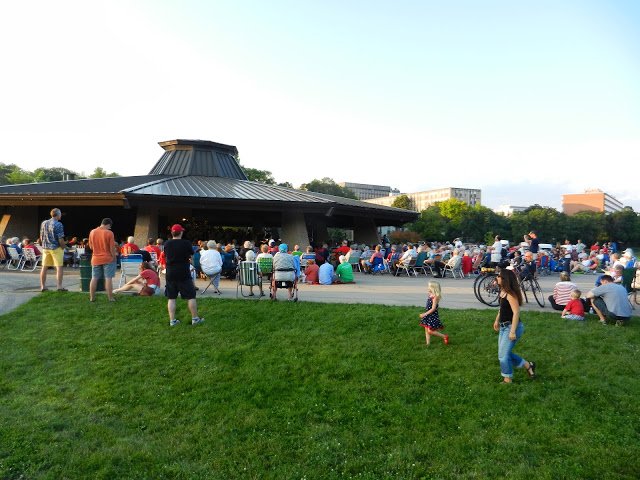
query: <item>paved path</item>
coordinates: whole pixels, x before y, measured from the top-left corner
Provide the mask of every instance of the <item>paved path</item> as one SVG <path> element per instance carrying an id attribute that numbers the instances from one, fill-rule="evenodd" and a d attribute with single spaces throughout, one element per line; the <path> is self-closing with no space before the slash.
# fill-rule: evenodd
<path id="1" fill-rule="evenodd" d="M 355 273 L 356 283 L 351 285 L 334 285 L 330 286 L 310 285 L 301 285 L 299 291 L 300 301 L 334 303 L 355 303 L 418 306 L 423 306 L 426 301 L 426 291 L 427 283 L 431 277 L 393 277 L 389 275 L 368 275 Z M 0 273 L 0 314 L 8 312 L 39 294 L 39 272 L 13 272 L 2 269 Z M 477 301 L 472 290 L 474 278 L 456 279 L 447 278 L 438 280 L 441 284 L 443 292 L 442 307 L 458 309 L 476 308 L 489 308 Z M 79 273 L 77 269 L 65 268 L 63 286 L 71 291 L 81 291 Z M 593 288 L 595 276 L 589 275 L 574 275 L 573 280 L 584 293 Z M 551 294 L 554 285 L 558 280 L 558 274 L 540 278 L 540 283 L 546 298 Z M 236 281 L 221 280 L 222 298 L 236 298 Z M 525 310 L 551 311 L 547 301 L 546 307 L 542 310 L 531 297 L 530 303 L 524 306 Z M 51 287 L 55 281 L 55 272 L 51 270 L 47 281 Z M 201 292 L 207 286 L 205 281 L 197 280 Z M 286 293 L 281 290 L 278 295 L 281 299 L 285 298 Z M 219 298 L 208 292 L 203 297 Z M 636 309 L 633 315 L 638 315 L 640 310 Z"/>

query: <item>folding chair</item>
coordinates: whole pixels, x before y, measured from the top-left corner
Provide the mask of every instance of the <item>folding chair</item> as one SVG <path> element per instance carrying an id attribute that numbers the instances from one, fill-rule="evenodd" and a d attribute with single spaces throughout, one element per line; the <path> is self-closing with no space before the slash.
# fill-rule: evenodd
<path id="1" fill-rule="evenodd" d="M 415 266 L 413 267 L 413 271 L 416 276 L 418 272 L 422 272 L 425 276 L 427 275 L 426 268 L 431 268 L 428 266 L 424 264 L 426 263 L 424 263 L 427 258 L 427 252 L 420 252 L 417 257 L 416 260 Z"/>
<path id="2" fill-rule="evenodd" d="M 262 258 L 258 258 L 257 261 L 259 269 L 261 276 L 261 281 L 269 280 L 270 283 L 273 272 L 273 257 L 264 257 Z"/>
<path id="3" fill-rule="evenodd" d="M 23 261 L 22 265 L 21 270 L 26 271 L 35 271 L 41 259 L 42 255 L 36 255 L 35 250 L 31 248 L 23 248 Z M 29 262 L 30 267 L 27 267 L 27 262 Z"/>
<path id="4" fill-rule="evenodd" d="M 132 255 L 121 256 L 121 275 L 118 287 L 119 288 L 127 282 L 127 277 L 133 278 L 139 275 L 140 271 L 140 266 L 143 260 L 141 254 L 130 254 Z"/>
<path id="5" fill-rule="evenodd" d="M 362 272 L 360 262 L 361 258 L 360 255 L 350 255 L 348 259 L 349 264 L 351 265 L 354 272 L 357 270 L 357 271 Z"/>
<path id="6" fill-rule="evenodd" d="M 453 257 L 446 263 L 441 277 L 445 278 L 447 272 L 450 272 L 453 278 L 456 278 L 456 271 L 460 275 L 460 279 L 464 277 L 461 267 L 461 262 L 462 258 L 459 256 Z"/>
<path id="7" fill-rule="evenodd" d="M 262 280 L 259 268 L 258 263 L 253 261 L 240 261 L 238 269 L 238 279 L 236 293 L 236 298 L 238 298 L 238 292 L 244 297 L 254 296 L 253 291 L 246 295 L 242 287 L 252 287 L 257 286 L 260 290 L 259 298 L 263 296 L 262 289 Z"/>
<path id="8" fill-rule="evenodd" d="M 7 260 L 7 264 L 6 268 L 9 270 L 18 270 L 22 268 L 24 261 L 23 255 L 18 253 L 17 249 L 13 246 L 8 246 L 7 251 L 9 255 L 9 259 Z"/>
<path id="9" fill-rule="evenodd" d="M 413 273 L 415 275 L 417 274 L 415 273 L 414 268 L 416 264 L 416 257 L 413 257 L 408 264 L 400 263 L 397 264 L 396 273 L 395 271 L 395 276 L 399 275 L 400 271 L 404 270 L 407 276 L 408 276 Z"/>

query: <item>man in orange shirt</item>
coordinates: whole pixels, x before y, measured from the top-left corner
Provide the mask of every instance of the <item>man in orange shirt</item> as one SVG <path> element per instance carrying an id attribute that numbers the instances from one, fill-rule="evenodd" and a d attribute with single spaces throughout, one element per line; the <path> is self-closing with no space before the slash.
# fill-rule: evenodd
<path id="1" fill-rule="evenodd" d="M 105 278 L 105 289 L 110 302 L 116 301 L 113 295 L 113 277 L 115 277 L 117 249 L 113 232 L 111 230 L 113 221 L 109 218 L 104 218 L 100 226 L 92 230 L 89 235 L 89 246 L 92 251 L 92 276 L 90 284 L 90 301 L 94 303 L 98 280 L 101 278 Z"/>

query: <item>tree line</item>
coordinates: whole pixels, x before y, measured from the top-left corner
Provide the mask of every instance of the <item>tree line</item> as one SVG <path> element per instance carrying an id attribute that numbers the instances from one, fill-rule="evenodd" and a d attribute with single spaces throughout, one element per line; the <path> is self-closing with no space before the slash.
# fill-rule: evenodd
<path id="1" fill-rule="evenodd" d="M 629 206 L 620 211 L 609 214 L 599 212 L 585 211 L 572 215 L 567 215 L 552 208 L 534 205 L 521 212 L 516 212 L 508 217 L 497 214 L 490 209 L 480 205 L 470 206 L 456 198 L 434 204 L 422 211 L 416 221 L 405 226 L 410 231 L 416 232 L 421 238 L 429 240 L 448 240 L 459 237 L 468 242 L 483 243 L 493 243 L 494 235 L 500 235 L 503 239 L 520 242 L 524 234 L 532 230 L 537 232 L 542 242 L 554 244 L 568 239 L 574 243 L 578 238 L 587 244 L 606 241 L 615 241 L 628 245 L 640 245 L 640 216 Z"/>
<path id="2" fill-rule="evenodd" d="M 36 183 L 75 179 L 94 178 L 99 178 L 119 176 L 116 172 L 107 173 L 102 167 L 97 167 L 90 175 L 86 176 L 83 172 L 79 173 L 65 168 L 59 167 L 47 168 L 41 167 L 31 171 L 22 168 L 14 164 L 8 164 L 0 163 L 0 185 Z"/>
<path id="3" fill-rule="evenodd" d="M 586 243 L 614 240 L 624 244 L 640 246 L 640 216 L 630 207 L 626 207 L 621 211 L 608 214 L 586 211 L 569 216 L 552 208 L 534 205 L 509 217 L 501 216 L 482 205 L 470 206 L 456 198 L 434 204 L 422 211 L 415 222 L 405 225 L 406 229 L 427 240 L 444 240 L 459 237 L 468 242 L 483 243 L 493 243 L 494 236 L 498 234 L 514 242 L 520 241 L 524 233 L 535 229 L 544 243 L 563 242 L 566 238 L 574 242 L 579 238 Z M 119 176 L 116 172 L 108 172 L 98 166 L 89 176 L 62 167 L 46 168 L 42 167 L 29 171 L 12 164 L 0 163 L 0 185 L 55 181 L 70 179 L 99 178 Z M 298 189 L 353 199 L 357 198 L 353 191 L 337 184 L 333 179 L 325 177 L 302 184 Z M 289 182 L 277 183 L 270 171 L 242 167 L 249 180 L 272 185 L 294 188 Z M 405 195 L 400 195 L 391 206 L 399 208 L 412 209 L 412 201 Z"/>

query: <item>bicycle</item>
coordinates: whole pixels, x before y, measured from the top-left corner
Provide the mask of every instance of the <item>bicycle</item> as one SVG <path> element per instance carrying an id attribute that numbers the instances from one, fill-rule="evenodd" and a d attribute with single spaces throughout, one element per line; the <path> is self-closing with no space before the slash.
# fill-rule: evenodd
<path id="1" fill-rule="evenodd" d="M 532 292 L 536 301 L 540 307 L 545 308 L 545 302 L 544 295 L 538 282 L 534 275 L 529 275 L 520 281 L 521 290 L 523 294 L 524 300 L 528 303 L 527 291 Z"/>
<path id="2" fill-rule="evenodd" d="M 483 267 L 481 270 L 480 275 L 475 279 L 473 287 L 475 296 L 480 302 L 490 306 L 497 306 L 499 302 L 499 298 L 500 288 L 497 281 L 497 276 L 496 269 Z"/>

